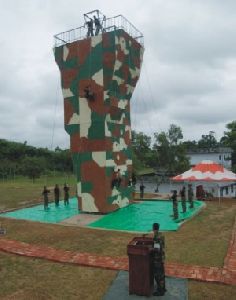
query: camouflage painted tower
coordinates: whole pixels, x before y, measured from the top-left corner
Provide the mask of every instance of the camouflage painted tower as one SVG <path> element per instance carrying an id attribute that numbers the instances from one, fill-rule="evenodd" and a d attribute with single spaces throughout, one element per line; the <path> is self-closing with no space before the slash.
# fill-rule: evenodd
<path id="1" fill-rule="evenodd" d="M 142 34 L 126 19 L 122 15 L 112 18 L 106 18 L 99 10 L 85 14 L 85 25 L 76 29 L 61 33 L 55 36 L 55 59 L 61 73 L 61 83 L 64 100 L 64 117 L 65 129 L 70 136 L 70 144 L 75 172 L 77 177 L 77 188 L 79 207 L 81 211 L 106 213 L 128 205 L 132 195 L 132 186 L 128 185 L 132 172 L 131 135 L 130 110 L 130 100 L 140 74 L 141 64 L 144 50 Z"/>

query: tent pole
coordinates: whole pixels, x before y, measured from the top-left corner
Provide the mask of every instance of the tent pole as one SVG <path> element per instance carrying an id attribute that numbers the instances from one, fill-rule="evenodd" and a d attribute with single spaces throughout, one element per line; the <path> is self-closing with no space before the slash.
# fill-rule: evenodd
<path id="1" fill-rule="evenodd" d="M 220 190 L 220 186 L 217 182 L 218 191 L 218 195 L 219 199 L 218 203 L 220 206 L 221 197 L 220 193 L 221 191 Z"/>

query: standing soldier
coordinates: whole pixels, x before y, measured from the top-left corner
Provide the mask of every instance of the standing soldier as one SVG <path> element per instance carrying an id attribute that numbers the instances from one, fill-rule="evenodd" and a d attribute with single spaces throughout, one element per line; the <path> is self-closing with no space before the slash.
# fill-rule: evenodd
<path id="1" fill-rule="evenodd" d="M 121 184 L 122 180 L 120 170 L 119 168 L 116 172 L 114 169 L 112 177 L 111 188 L 113 189 L 114 187 L 119 188 Z"/>
<path id="2" fill-rule="evenodd" d="M 92 36 L 94 36 L 93 31 L 93 19 L 90 18 L 90 20 L 86 22 L 86 23 L 88 29 L 87 33 L 87 37 Z"/>
<path id="3" fill-rule="evenodd" d="M 136 181 L 137 182 L 135 173 L 133 171 L 132 176 L 132 184 L 135 188 L 136 185 Z"/>
<path id="4" fill-rule="evenodd" d="M 182 213 L 185 213 L 186 211 L 186 196 L 185 187 L 183 187 L 180 192 L 181 199 L 182 209 Z"/>
<path id="5" fill-rule="evenodd" d="M 95 29 L 96 27 L 95 32 L 95 36 L 97 36 L 97 34 L 98 36 L 100 29 L 102 33 L 102 27 L 99 19 L 95 16 L 94 15 L 94 19 Z"/>
<path id="6" fill-rule="evenodd" d="M 128 180 L 128 187 L 132 187 L 133 183 L 132 185 L 132 179 L 131 176 Z"/>
<path id="7" fill-rule="evenodd" d="M 50 189 L 49 191 L 45 185 L 42 193 L 42 194 L 44 198 L 44 210 L 48 210 L 48 201 L 49 203 L 48 196 L 49 192 L 50 194 Z"/>
<path id="8" fill-rule="evenodd" d="M 189 184 L 188 189 L 188 199 L 190 204 L 189 208 L 191 209 L 194 208 L 193 195 L 193 191 L 192 186 L 193 185 Z"/>
<path id="9" fill-rule="evenodd" d="M 152 252 L 153 250 L 153 272 L 156 283 L 156 291 L 152 294 L 155 296 L 162 296 L 164 295 L 166 291 L 165 284 L 165 271 L 164 267 L 165 253 L 165 241 L 164 236 L 159 233 L 159 223 L 154 223 L 153 226 L 153 236 L 154 246 Z"/>
<path id="10" fill-rule="evenodd" d="M 144 191 L 145 187 L 143 183 L 143 181 L 141 181 L 140 188 L 140 198 L 143 199 L 144 195 Z"/>
<path id="11" fill-rule="evenodd" d="M 119 188 L 121 184 L 122 180 L 120 169 L 118 169 L 116 174 L 117 178 L 117 187 Z"/>
<path id="12" fill-rule="evenodd" d="M 115 171 L 114 169 L 112 177 L 111 186 L 112 189 L 117 186 L 117 175 Z"/>
<path id="13" fill-rule="evenodd" d="M 177 196 L 177 192 L 178 191 L 174 190 L 172 195 L 171 198 L 173 202 L 173 218 L 174 220 L 178 219 L 179 215 L 178 214 L 178 205 Z"/>
<path id="14" fill-rule="evenodd" d="M 67 184 L 65 182 L 64 186 L 63 191 L 64 189 L 64 204 L 65 206 L 69 205 L 69 188 Z"/>
<path id="15" fill-rule="evenodd" d="M 60 192 L 60 190 L 58 184 L 56 184 L 54 189 L 54 193 L 55 205 L 57 208 L 59 206 Z"/>

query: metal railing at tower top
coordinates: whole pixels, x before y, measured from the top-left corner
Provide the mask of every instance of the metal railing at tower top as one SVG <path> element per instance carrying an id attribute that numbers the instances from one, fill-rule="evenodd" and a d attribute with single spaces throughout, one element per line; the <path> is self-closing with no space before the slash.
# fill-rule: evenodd
<path id="1" fill-rule="evenodd" d="M 102 30 L 104 32 L 110 32 L 115 30 L 122 29 L 126 32 L 134 39 L 143 46 L 144 46 L 144 42 L 143 35 L 138 29 L 123 16 L 121 15 L 117 15 L 117 16 L 109 18 L 105 18 L 101 20 Z M 57 47 L 61 46 L 65 44 L 75 42 L 73 41 L 81 40 L 87 38 L 87 34 L 88 30 L 86 23 L 84 25 L 77 28 L 62 32 L 54 36 L 55 45 L 53 46 Z"/>

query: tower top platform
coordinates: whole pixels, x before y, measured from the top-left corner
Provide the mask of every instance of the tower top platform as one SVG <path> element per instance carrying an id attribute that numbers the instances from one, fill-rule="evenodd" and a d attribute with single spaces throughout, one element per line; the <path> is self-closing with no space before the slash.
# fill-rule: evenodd
<path id="1" fill-rule="evenodd" d="M 136 27 L 123 16 L 119 15 L 112 17 L 107 18 L 103 13 L 98 10 L 95 10 L 84 14 L 84 25 L 64 32 L 59 33 L 54 36 L 55 47 L 59 47 L 63 45 L 88 38 L 88 33 L 87 35 L 88 30 L 87 25 L 88 21 L 93 19 L 95 16 L 99 20 L 102 29 L 102 33 L 114 31 L 119 29 L 123 29 L 126 32 L 141 45 L 144 46 L 144 42 L 143 35 Z"/>

